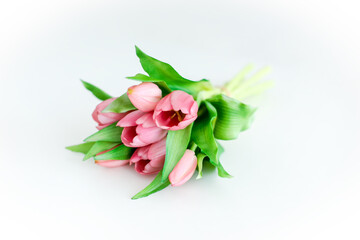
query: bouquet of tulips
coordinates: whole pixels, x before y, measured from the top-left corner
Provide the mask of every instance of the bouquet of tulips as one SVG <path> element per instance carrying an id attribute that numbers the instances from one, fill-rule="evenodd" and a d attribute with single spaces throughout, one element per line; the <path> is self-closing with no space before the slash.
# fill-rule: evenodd
<path id="1" fill-rule="evenodd" d="M 252 67 L 248 66 L 233 79 L 221 87 L 214 87 L 208 80 L 192 81 L 181 76 L 170 65 L 149 56 L 136 47 L 136 53 L 144 70 L 149 75 L 139 74 L 127 78 L 142 82 L 129 88 L 121 97 L 113 97 L 92 84 L 82 81 L 85 87 L 101 100 L 92 114 L 93 119 L 98 123 L 97 132 L 86 138 L 82 144 L 67 147 L 70 151 L 85 153 L 84 160 L 94 158 L 96 164 L 105 167 L 118 167 L 132 164 L 137 172 L 144 175 L 157 174 L 153 181 L 145 188 L 135 195 L 132 199 L 142 198 L 163 189 L 169 185 L 180 186 L 189 180 L 197 169 L 199 178 L 201 178 L 205 160 L 216 167 L 220 177 L 231 177 L 230 173 L 224 170 L 219 158 L 224 150 L 217 140 L 229 140 L 237 138 L 239 132 L 246 130 L 251 124 L 255 109 L 241 102 L 246 97 L 259 93 L 269 86 L 270 82 L 259 83 L 259 79 L 268 71 L 267 67 L 248 79 L 244 79 Z"/>

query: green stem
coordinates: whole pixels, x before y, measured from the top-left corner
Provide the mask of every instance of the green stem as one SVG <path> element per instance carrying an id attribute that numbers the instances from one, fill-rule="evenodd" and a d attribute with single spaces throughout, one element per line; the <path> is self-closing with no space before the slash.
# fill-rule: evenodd
<path id="1" fill-rule="evenodd" d="M 198 147 L 196 143 L 192 142 L 190 144 L 190 148 L 189 149 L 195 152 L 195 151 L 197 148 Z"/>

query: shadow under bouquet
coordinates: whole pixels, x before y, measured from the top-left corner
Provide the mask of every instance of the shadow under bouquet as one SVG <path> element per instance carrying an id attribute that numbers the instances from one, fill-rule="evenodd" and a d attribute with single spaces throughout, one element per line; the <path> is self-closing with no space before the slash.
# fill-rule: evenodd
<path id="1" fill-rule="evenodd" d="M 244 79 L 252 69 L 251 65 L 246 67 L 233 79 L 221 87 L 214 87 L 208 80 L 192 81 L 181 76 L 170 65 L 149 56 L 136 47 L 136 53 L 144 70 L 148 75 L 140 74 L 126 78 L 142 82 L 129 88 L 121 97 L 113 97 L 92 84 L 82 81 L 85 87 L 102 102 L 97 105 L 92 115 L 93 119 L 98 123 L 98 131 L 85 139 L 84 143 L 67 147 L 70 151 L 85 153 L 84 160 L 94 158 L 96 164 L 105 167 L 118 167 L 132 164 L 137 172 L 144 175 L 157 174 L 153 181 L 141 191 L 135 195 L 132 199 L 142 198 L 163 189 L 169 185 L 180 186 L 189 180 L 197 169 L 198 173 L 197 179 L 202 177 L 203 163 L 208 162 L 216 168 L 219 176 L 227 178 L 232 177 L 223 167 L 220 161 L 220 156 L 224 150 L 217 140 L 235 140 L 240 132 L 248 129 L 253 119 L 255 109 L 241 102 L 245 98 L 260 93 L 271 85 L 271 81 L 259 83 L 259 81 L 270 69 L 264 68 L 248 79 Z"/>

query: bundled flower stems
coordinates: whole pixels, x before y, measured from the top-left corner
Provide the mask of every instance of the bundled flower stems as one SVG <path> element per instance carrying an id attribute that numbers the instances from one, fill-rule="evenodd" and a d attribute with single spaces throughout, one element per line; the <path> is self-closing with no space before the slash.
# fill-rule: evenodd
<path id="1" fill-rule="evenodd" d="M 132 199 L 142 198 L 161 190 L 170 185 L 174 186 L 180 186 L 189 180 L 197 169 L 198 175 L 197 179 L 201 178 L 205 160 L 216 168 L 219 176 L 227 178 L 232 177 L 224 168 L 220 161 L 220 156 L 224 150 L 217 140 L 235 140 L 240 132 L 248 129 L 253 119 L 255 109 L 243 103 L 243 99 L 260 93 L 271 85 L 270 81 L 258 83 L 270 69 L 264 68 L 248 79 L 245 78 L 251 70 L 252 66 L 245 67 L 237 76 L 222 87 L 215 87 L 207 80 L 193 81 L 185 78 L 178 74 L 172 66 L 149 56 L 136 47 L 136 53 L 144 70 L 149 75 L 139 74 L 127 78 L 141 82 L 131 87 L 121 97 L 113 97 L 92 84 L 82 81 L 84 85 L 96 97 L 102 101 L 96 107 L 92 115 L 93 119 L 98 123 L 97 132 L 86 138 L 82 144 L 67 147 L 70 151 L 85 153 L 84 160 L 94 158 L 96 164 L 101 166 L 110 168 L 133 165 L 136 172 L 143 175 L 156 175 L 153 181 L 141 191 L 135 195 Z"/>

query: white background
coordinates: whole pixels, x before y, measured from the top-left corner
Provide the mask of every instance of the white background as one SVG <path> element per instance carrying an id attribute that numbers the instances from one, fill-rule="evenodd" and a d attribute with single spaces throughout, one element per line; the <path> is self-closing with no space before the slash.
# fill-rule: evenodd
<path id="1" fill-rule="evenodd" d="M 298 0 L 294 1 L 183 1 L 77 1 L 0 1 L 0 192 L 0 239 L 284 239 L 359 239 L 360 165 L 360 64 L 359 4 L 355 1 Z M 79 143 L 96 130 L 90 115 L 98 101 L 81 86 L 80 78 L 99 86 L 115 96 L 123 93 L 133 82 L 124 78 L 142 71 L 134 52 L 135 44 L 154 57 L 170 63 L 184 76 L 193 79 L 208 78 L 218 85 L 229 79 L 247 63 L 252 62 L 258 66 L 271 65 L 274 70 L 270 77 L 276 81 L 276 86 L 265 94 L 251 129 L 241 134 L 238 140 L 224 143 L 226 151 L 222 157 L 223 165 L 235 177 L 231 180 L 218 178 L 215 172 L 207 172 L 201 180 L 193 179 L 179 188 L 168 188 L 147 198 L 134 201 L 129 198 L 147 185 L 152 177 L 139 176 L 131 167 L 108 169 L 97 166 L 91 161 L 82 162 L 82 155 L 64 150 L 65 146 Z"/>

